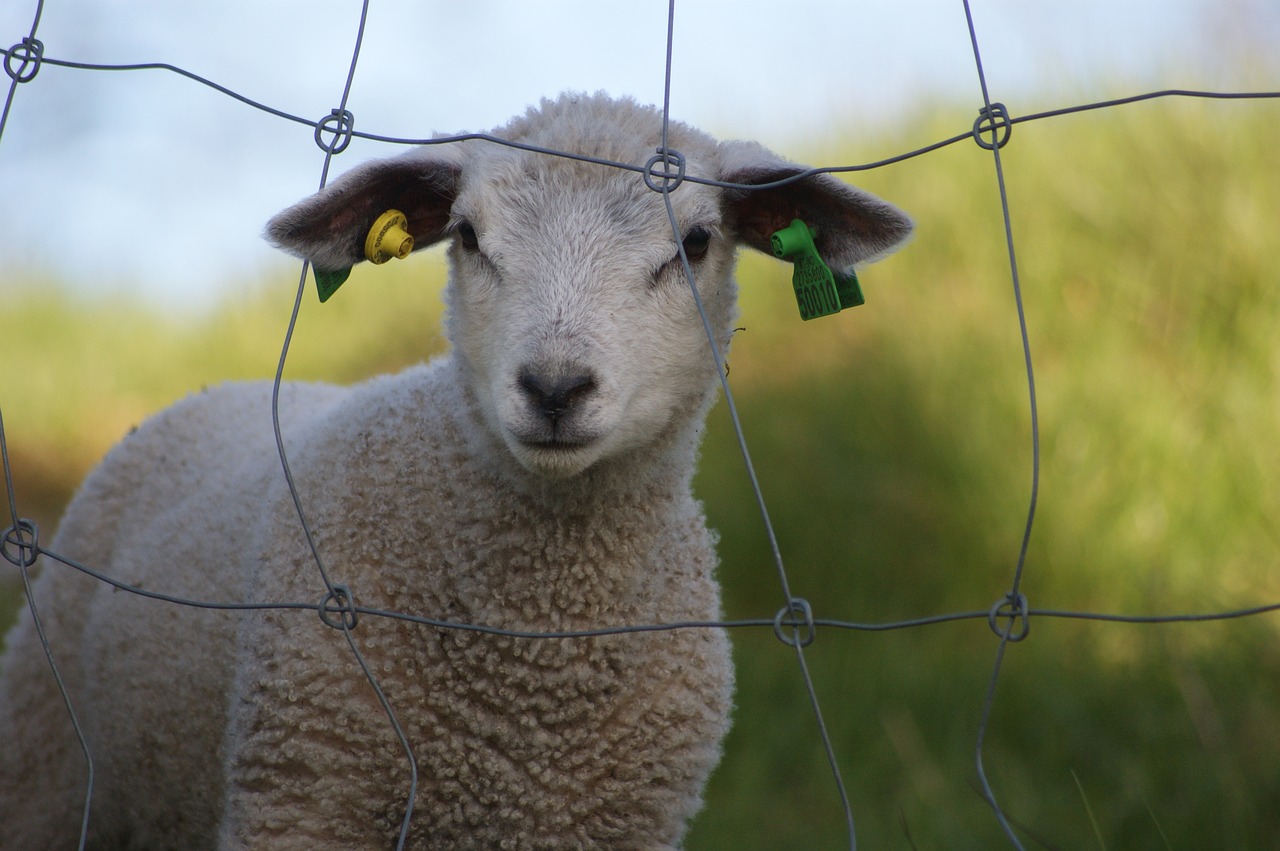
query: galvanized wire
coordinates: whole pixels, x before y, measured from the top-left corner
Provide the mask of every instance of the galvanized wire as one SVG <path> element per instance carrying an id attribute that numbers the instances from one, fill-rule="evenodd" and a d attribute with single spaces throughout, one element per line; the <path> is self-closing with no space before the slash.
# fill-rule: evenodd
<path id="1" fill-rule="evenodd" d="M 1038 412 L 1032 356 L 1020 281 L 1005 177 L 1001 157 L 1001 149 L 1010 139 L 1011 128 L 1004 105 L 992 103 L 988 88 L 978 39 L 969 0 L 963 0 L 964 7 L 983 104 L 979 120 L 974 129 L 975 141 L 992 152 L 1001 206 L 1013 291 L 1020 331 L 1028 390 L 1031 427 L 1031 488 L 1023 535 L 1013 575 L 1012 586 L 1005 599 L 1023 613 L 1027 608 L 1026 600 L 1019 591 L 1032 532 L 1038 499 L 1040 471 L 1040 450 Z M 1023 847 L 996 798 L 986 774 L 983 757 L 983 749 L 1005 653 L 1010 642 L 1025 639 L 1029 625 L 1024 613 L 1020 616 L 1021 630 L 1014 633 L 1014 617 L 1008 617 L 1008 628 L 1000 629 L 997 615 L 1003 603 L 998 603 L 992 608 L 991 624 L 1000 638 L 979 721 L 975 751 L 975 762 L 981 790 L 1007 837 L 1019 851 Z M 984 132 L 991 132 L 991 141 L 984 141 Z"/>
<path id="2" fill-rule="evenodd" d="M 333 583 L 315 539 L 290 467 L 280 423 L 279 402 L 286 362 L 306 287 L 308 265 L 304 260 L 273 383 L 271 398 L 271 419 L 279 461 L 302 530 L 315 565 L 327 591 L 318 608 L 320 621 L 333 628 L 340 629 L 352 655 L 372 689 L 404 754 L 409 767 L 410 781 L 396 845 L 397 851 L 405 846 L 411 825 L 419 781 L 417 759 L 391 704 L 355 640 L 353 630 L 355 626 L 354 601 L 348 586 Z M 361 12 L 354 45 L 338 107 L 326 118 L 317 123 L 314 138 L 324 153 L 318 189 L 325 188 L 333 158 L 349 144 L 354 119 L 347 106 L 359 58 L 368 16 L 369 0 L 362 0 Z M 343 614 L 335 619 L 327 605 L 334 600 Z M 324 136 L 326 131 L 333 135 L 326 143 Z"/>

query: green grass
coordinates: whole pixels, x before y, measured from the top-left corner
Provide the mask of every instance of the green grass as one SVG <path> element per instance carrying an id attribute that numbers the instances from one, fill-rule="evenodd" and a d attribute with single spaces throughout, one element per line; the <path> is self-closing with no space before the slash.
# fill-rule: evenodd
<path id="1" fill-rule="evenodd" d="M 1280 600 L 1280 227 L 1275 104 L 1163 101 L 1017 127 L 1003 155 L 1039 394 L 1042 460 L 1040 502 L 1022 589 L 1035 607 L 1150 614 L 1235 608 Z M 1009 590 L 1031 487 L 1031 435 L 1022 355 L 991 157 L 968 142 L 856 179 L 916 215 L 919 235 L 908 249 L 862 274 L 867 306 L 806 324 L 797 318 L 785 267 L 767 258 L 743 258 L 744 316 L 729 359 L 733 387 L 794 591 L 812 601 L 817 616 L 872 622 L 987 608 Z M 985 765 L 995 793 L 1029 848 L 1273 848 L 1280 832 L 1280 662 L 1275 614 L 1224 623 L 1148 626 L 1034 619 L 1028 639 L 1008 648 L 986 737 Z M 0 389 L 22 511 L 49 525 L 86 466 L 140 417 L 207 382 L 272 374 L 293 289 L 288 272 L 252 299 L 178 326 L 125 300 L 85 305 L 47 283 L 7 295 Z M 878 634 L 823 629 L 806 653 L 854 807 L 860 848 L 1006 848 L 995 818 L 977 791 L 973 745 L 998 642 L 982 619 Z M 688 848 L 845 848 L 844 822 L 792 652 L 765 630 L 734 633 L 740 683 L 736 724 Z M 287 374 L 345 381 L 438 351 L 438 261 L 429 259 L 358 276 L 324 307 L 308 301 Z M 770 618 L 784 602 L 722 404 L 713 413 L 697 487 L 720 534 L 727 615 Z M 917 123 L 898 135 L 810 152 L 812 161 L 866 161 L 963 130 L 964 116 Z"/>

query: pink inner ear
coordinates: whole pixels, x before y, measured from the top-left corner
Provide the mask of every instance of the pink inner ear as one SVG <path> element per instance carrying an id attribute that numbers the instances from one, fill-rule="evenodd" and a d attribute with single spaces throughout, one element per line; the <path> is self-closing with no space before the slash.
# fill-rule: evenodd
<path id="1" fill-rule="evenodd" d="M 768 253 L 772 252 L 771 238 L 774 233 L 787 227 L 795 218 L 803 218 L 796 213 L 784 214 L 776 210 L 760 210 L 751 212 L 739 218 L 740 237 L 743 242 L 753 248 Z"/>
<path id="2" fill-rule="evenodd" d="M 374 220 L 386 210 L 395 209 L 404 213 L 408 222 L 407 229 L 414 239 L 414 250 L 427 247 L 442 239 L 456 192 L 461 167 L 446 161 L 423 160 L 415 157 L 400 157 L 373 164 L 361 175 L 353 180 L 354 185 L 344 199 L 347 209 L 340 213 L 335 210 L 334 219 L 343 221 L 343 227 L 355 232 L 361 241 Z M 336 240 L 345 238 L 341 233 L 335 233 Z"/>
<path id="3" fill-rule="evenodd" d="M 768 253 L 772 252 L 770 240 L 773 233 L 788 226 L 793 219 L 803 217 L 791 196 L 792 185 L 774 189 L 754 190 L 726 190 L 726 203 L 734 211 L 739 240 L 752 248 Z M 748 170 L 722 175 L 721 179 L 727 182 L 751 185 L 767 184 L 796 174 L 800 169 L 792 167 L 784 169 L 767 169 Z"/>
<path id="4" fill-rule="evenodd" d="M 432 199 L 427 203 L 420 203 L 416 205 L 406 204 L 400 208 L 408 220 L 408 230 L 414 238 L 414 250 L 434 244 L 442 238 L 450 219 L 450 211 L 453 199 L 451 195 Z"/>

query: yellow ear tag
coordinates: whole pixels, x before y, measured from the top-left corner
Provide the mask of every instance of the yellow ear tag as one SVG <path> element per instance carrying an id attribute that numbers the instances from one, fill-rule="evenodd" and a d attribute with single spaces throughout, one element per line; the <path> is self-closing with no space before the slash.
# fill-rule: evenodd
<path id="1" fill-rule="evenodd" d="M 382 264 L 393 258 L 404 259 L 413 250 L 414 238 L 407 231 L 407 218 L 400 211 L 388 210 L 377 218 L 367 235 L 364 246 L 365 257 L 374 264 Z M 348 278 L 351 270 L 348 266 L 344 269 L 332 270 L 313 269 L 319 298 L 322 303 L 328 300 Z"/>
<path id="2" fill-rule="evenodd" d="M 378 217 L 367 235 L 364 247 L 365 257 L 374 264 L 382 264 L 393 258 L 404 259 L 413 249 L 414 239 L 406 229 L 408 222 L 404 214 L 396 210 L 388 210 Z"/>

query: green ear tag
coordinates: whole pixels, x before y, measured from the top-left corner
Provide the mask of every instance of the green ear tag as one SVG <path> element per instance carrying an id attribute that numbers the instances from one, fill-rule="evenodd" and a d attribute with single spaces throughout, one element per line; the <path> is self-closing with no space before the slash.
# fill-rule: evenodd
<path id="1" fill-rule="evenodd" d="M 834 276 L 841 310 L 865 304 L 865 298 L 855 271 L 851 269 L 847 276 L 836 274 Z"/>
<path id="2" fill-rule="evenodd" d="M 773 253 L 780 258 L 793 260 L 793 284 L 801 318 L 807 320 L 836 313 L 843 309 L 860 305 L 865 302 L 856 274 L 837 275 L 823 262 L 813 242 L 814 231 L 801 220 L 795 218 L 788 227 L 774 233 L 771 238 Z"/>
<path id="3" fill-rule="evenodd" d="M 328 300 L 339 287 L 349 278 L 351 268 L 333 271 L 324 271 L 313 267 L 319 300 L 322 304 Z"/>

